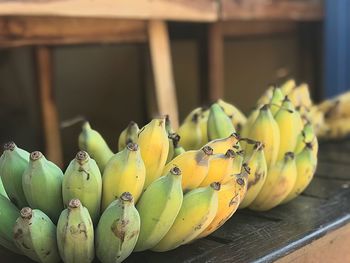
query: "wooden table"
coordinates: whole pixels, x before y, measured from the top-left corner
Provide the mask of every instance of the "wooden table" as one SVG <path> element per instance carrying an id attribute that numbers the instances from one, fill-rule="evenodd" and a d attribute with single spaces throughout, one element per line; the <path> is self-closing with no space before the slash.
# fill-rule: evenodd
<path id="1" fill-rule="evenodd" d="M 343 262 L 350 262 L 350 252 L 349 248 L 350 236 L 350 139 L 345 141 L 321 144 L 319 156 L 319 163 L 316 175 L 311 184 L 303 194 L 288 204 L 280 206 L 268 212 L 253 212 L 246 209 L 238 211 L 225 225 L 208 237 L 169 252 L 160 253 L 146 252 L 132 254 L 125 262 L 141 262 L 148 263 L 175 262 L 234 262 L 238 263 L 253 262 L 271 262 L 276 261 L 281 263 L 292 262 L 318 263 Z M 11 263 L 30 262 L 30 260 L 19 256 L 15 256 L 10 252 L 0 249 L 0 258 L 11 259 Z"/>

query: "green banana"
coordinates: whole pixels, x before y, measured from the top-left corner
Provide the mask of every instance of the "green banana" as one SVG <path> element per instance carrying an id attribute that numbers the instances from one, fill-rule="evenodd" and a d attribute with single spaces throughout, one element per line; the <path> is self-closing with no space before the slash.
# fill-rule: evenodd
<path id="1" fill-rule="evenodd" d="M 236 131 L 235 130 L 235 129 L 230 118 L 226 115 L 222 108 L 216 103 L 214 103 L 210 108 L 210 112 L 209 114 L 207 130 L 208 130 L 208 136 L 209 140 L 219 139 L 221 138 L 225 138 L 229 136 Z"/>
<path id="2" fill-rule="evenodd" d="M 10 200 L 5 197 L 6 196 L 0 195 L 0 245 L 1 245 L 16 253 L 21 254 L 21 253 L 16 246 L 13 239 L 13 227 L 19 215 L 19 211 L 15 205 L 9 201 Z"/>
<path id="3" fill-rule="evenodd" d="M 128 125 L 121 133 L 118 140 L 118 151 L 122 151 L 126 146 L 129 142 L 136 143 L 137 143 L 137 135 L 139 131 L 139 128 L 136 122 L 132 121 L 128 124 Z"/>
<path id="4" fill-rule="evenodd" d="M 113 153 L 108 146 L 106 142 L 103 138 L 100 133 L 92 129 L 89 122 L 85 122 L 82 127 L 82 131 L 79 136 L 79 146 L 80 150 L 83 150 L 89 153 L 89 154 L 96 162 L 99 167 L 102 173 L 106 165 L 109 160 L 113 155 Z"/>
<path id="5" fill-rule="evenodd" d="M 20 215 L 17 220 L 13 228 L 14 240 L 17 246 L 23 253 L 25 255 L 37 262 L 46 263 L 55 263 L 61 261 L 59 255 L 57 247 L 56 234 L 56 227 L 53 223 L 48 216 L 41 211 L 36 209 L 32 210 L 30 207 L 26 207 L 21 210 Z"/>
<path id="6" fill-rule="evenodd" d="M 273 90 L 273 94 L 270 103 L 270 109 L 273 116 L 275 115 L 280 108 L 285 97 L 282 92 L 280 88 L 276 87 Z"/>
<path id="7" fill-rule="evenodd" d="M 200 114 L 201 108 L 199 108 L 198 112 L 193 112 L 187 117 L 179 128 L 177 132 L 181 138 L 180 145 L 186 150 L 196 150 L 200 148 L 201 147 L 202 139 L 202 132 L 200 124 Z"/>
<path id="8" fill-rule="evenodd" d="M 1 178 L 1 175 L 0 177 L 0 195 L 1 195 L 9 199 L 9 198 L 4 188 Z"/>
<path id="9" fill-rule="evenodd" d="M 134 205 L 133 198 L 130 193 L 126 192 L 121 195 L 117 200 L 113 201 L 103 213 L 98 224 L 96 231 L 96 238 L 95 242 L 96 250 L 96 254 L 99 260 L 104 263 L 117 263 L 121 262 L 131 254 L 136 244 L 140 230 L 140 216 Z"/>
<path id="10" fill-rule="evenodd" d="M 27 201 L 32 208 L 39 209 L 49 216 L 54 223 L 57 221 L 60 214 L 63 209 L 62 188 L 63 173 L 60 168 L 53 163 L 47 160 L 42 153 L 38 151 L 35 151 L 30 154 L 30 161 L 28 166 L 25 170 L 22 179 L 22 185 Z"/>
<path id="11" fill-rule="evenodd" d="M 4 145 L 4 151 L 0 159 L 0 174 L 1 178 L 0 183 L 0 193 L 6 196 L 19 208 L 27 206 L 28 204 L 23 191 L 22 184 L 22 176 L 24 171 L 28 165 L 29 159 L 29 154 L 28 152 L 17 147 L 14 142 L 9 142 Z M 4 191 L 2 189 L 1 180 L 2 180 Z"/>
<path id="12" fill-rule="evenodd" d="M 209 114 L 209 109 L 207 108 L 202 107 L 201 110 L 201 112 L 199 116 L 199 124 L 201 131 L 201 141 L 200 145 L 202 146 L 208 143 L 208 137 L 207 126 Z"/>
<path id="13" fill-rule="evenodd" d="M 89 157 L 88 153 L 84 151 L 79 151 L 74 159 L 70 163 L 64 175 L 62 185 L 62 191 L 63 201 L 66 208 L 71 200 L 76 198 L 80 200 L 82 203 L 88 210 L 94 223 L 97 224 L 100 214 L 101 195 L 102 189 L 102 183 L 101 174 L 97 165 L 95 161 Z"/>
<path id="14" fill-rule="evenodd" d="M 142 159 L 140 151 L 138 145 L 134 143 L 128 143 L 127 147 L 124 148 L 124 150 L 114 155 L 108 163 L 103 174 L 103 178 L 102 209 L 105 210 L 109 204 L 126 191 L 128 191 L 132 194 L 136 203 L 142 192 L 144 185 L 146 173 L 146 169 Z"/>
<path id="15" fill-rule="evenodd" d="M 231 119 L 234 126 L 237 131 L 240 132 L 247 120 L 246 116 L 236 107 L 232 104 L 226 102 L 221 99 L 220 98 L 217 102 L 218 105 L 220 105 L 226 114 Z"/>
<path id="16" fill-rule="evenodd" d="M 93 261 L 94 257 L 94 231 L 92 221 L 87 208 L 83 206 L 79 199 L 72 199 L 69 203 L 68 208 L 62 211 L 57 224 L 57 243 L 60 256 L 65 263 L 89 263 Z"/>
<path id="17" fill-rule="evenodd" d="M 160 242 L 150 250 L 163 252 L 174 249 L 193 240 L 207 228 L 216 215 L 218 207 L 218 191 L 220 188 L 220 183 L 213 183 L 209 186 L 195 189 L 185 194 L 181 208 L 173 224 L 170 229 Z"/>
<path id="18" fill-rule="evenodd" d="M 135 247 L 135 251 L 141 251 L 149 249 L 158 244 L 161 239 L 165 236 L 174 222 L 179 211 L 183 200 L 183 194 L 181 184 L 181 172 L 179 168 L 175 167 L 174 166 L 166 176 L 163 176 L 150 184 L 141 197 L 136 207 L 139 213 L 141 221 L 141 225 L 139 237 Z"/>

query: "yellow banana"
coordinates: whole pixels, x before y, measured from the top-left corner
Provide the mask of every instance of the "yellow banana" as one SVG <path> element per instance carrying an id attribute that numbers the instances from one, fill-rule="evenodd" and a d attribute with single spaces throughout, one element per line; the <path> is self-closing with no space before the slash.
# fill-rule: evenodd
<path id="1" fill-rule="evenodd" d="M 133 196 L 136 203 L 142 192 L 145 180 L 146 172 L 145 166 L 142 160 L 139 148 L 137 144 L 133 143 L 128 143 L 126 147 L 120 152 L 114 155 L 108 163 L 103 174 L 102 183 L 103 187 L 102 196 L 102 212 L 106 209 L 110 203 L 120 196 L 125 192 L 130 192 Z"/>
<path id="2" fill-rule="evenodd" d="M 294 155 L 292 152 L 287 152 L 282 160 L 279 161 L 269 168 L 266 180 L 261 190 L 257 196 L 249 207 L 250 209 L 260 211 L 266 211 L 280 204 L 286 197 L 290 193 L 294 186 L 297 176 L 297 172 Z"/>
<path id="3" fill-rule="evenodd" d="M 297 176 L 296 181 L 292 190 L 291 191 L 283 201 L 283 203 L 289 202 L 291 200 L 295 198 L 303 192 L 310 183 L 314 175 L 316 169 L 317 163 L 317 158 L 314 156 L 312 148 L 312 144 L 309 143 L 308 142 L 302 152 L 297 155 L 296 156 L 296 160 Z"/>
<path id="4" fill-rule="evenodd" d="M 295 107 L 300 106 L 302 106 L 308 109 L 312 106 L 312 102 L 310 96 L 309 88 L 307 84 L 303 83 L 292 90 L 288 95 L 288 96 L 292 102 Z"/>
<path id="5" fill-rule="evenodd" d="M 186 117 L 184 121 L 179 128 L 177 132 L 181 138 L 180 145 L 186 150 L 196 150 L 200 148 L 201 147 L 202 139 L 202 132 L 200 124 L 200 119 L 201 109 L 200 107 L 195 109 Z"/>
<path id="6" fill-rule="evenodd" d="M 280 86 L 282 92 L 284 96 L 286 96 L 296 87 L 296 83 L 294 79 L 290 79 L 285 82 L 285 83 L 281 85 L 281 88 Z"/>
<path id="7" fill-rule="evenodd" d="M 241 151 L 235 152 L 235 156 L 233 160 L 231 173 L 229 175 L 228 173 L 222 178 L 221 183 L 225 184 L 226 183 L 231 180 L 232 176 L 232 175 L 236 175 L 241 173 L 244 159 L 244 152 L 242 149 Z"/>
<path id="8" fill-rule="evenodd" d="M 268 106 L 269 105 L 264 105 L 260 110 L 259 114 L 251 128 L 249 133 L 248 138 L 258 141 L 262 142 L 265 146 L 264 151 L 266 161 L 268 167 L 272 166 L 277 160 L 280 142 L 280 134 L 279 130 L 278 125 L 274 119 Z M 247 144 L 246 151 L 249 146 Z"/>
<path id="9" fill-rule="evenodd" d="M 209 185 L 214 182 L 221 182 L 223 178 L 232 174 L 233 166 L 233 160 L 236 156 L 236 155 L 233 150 L 229 149 L 225 154 L 218 154 L 214 155 L 210 158 L 208 174 L 199 186 L 200 187 L 204 187 Z"/>
<path id="10" fill-rule="evenodd" d="M 239 136 L 237 133 L 232 133 L 232 134 L 225 138 L 219 139 L 214 140 L 207 143 L 206 146 L 212 147 L 214 155 L 215 154 L 223 154 L 227 152 L 227 150 L 237 147 L 239 144 L 240 137 Z"/>
<path id="11" fill-rule="evenodd" d="M 170 229 L 160 242 L 154 247 L 151 250 L 160 252 L 174 249 L 195 239 L 200 233 L 204 231 L 214 218 L 217 212 L 218 206 L 218 191 L 220 188 L 220 183 L 214 183 L 209 186 L 195 189 L 185 194 L 181 208 L 173 224 Z"/>
<path id="12" fill-rule="evenodd" d="M 188 151 L 178 156 L 166 165 L 163 171 L 163 175 L 168 174 L 173 167 L 177 167 L 181 170 L 182 174 L 182 188 L 184 192 L 191 190 L 198 187 L 202 182 L 207 175 L 209 168 L 209 160 L 213 153 L 212 147 L 205 146 L 199 150 Z"/>
<path id="13" fill-rule="evenodd" d="M 129 142 L 136 143 L 137 143 L 137 135 L 139 131 L 139 128 L 136 122 L 132 121 L 128 124 L 128 125 L 121 133 L 118 140 L 118 151 L 122 151 L 126 146 Z"/>
<path id="14" fill-rule="evenodd" d="M 259 108 L 261 107 L 257 107 L 253 108 L 249 115 L 245 124 L 242 129 L 241 134 L 242 137 L 247 137 L 249 134 L 249 132 L 256 119 L 259 114 Z M 243 145 L 242 146 L 243 148 Z"/>
<path id="15" fill-rule="evenodd" d="M 266 162 L 263 149 L 265 147 L 259 142 L 257 142 L 254 147 L 254 151 L 252 153 L 248 158 L 247 163 L 250 169 L 250 172 L 248 176 L 247 192 L 244 199 L 239 203 L 239 208 L 244 208 L 249 206 L 255 199 L 261 190 L 266 180 L 267 168 Z"/>
<path id="16" fill-rule="evenodd" d="M 210 114 L 209 112 L 207 131 L 209 140 L 219 139 L 220 138 L 224 138 L 235 132 L 235 129 L 230 118 L 226 115 L 222 108 L 216 103 L 214 103 L 210 108 Z"/>
<path id="17" fill-rule="evenodd" d="M 342 138 L 348 136 L 350 133 L 350 117 L 348 117 L 346 118 L 332 119 L 327 121 L 327 125 L 329 128 L 328 132 L 326 133 L 326 137 L 329 138 Z"/>
<path id="18" fill-rule="evenodd" d="M 270 103 L 270 110 L 273 116 L 275 115 L 280 108 L 284 99 L 284 96 L 280 88 L 275 87 L 273 91 L 273 94 Z"/>
<path id="19" fill-rule="evenodd" d="M 246 122 L 247 120 L 246 116 L 236 107 L 233 105 L 224 101 L 221 99 L 220 98 L 217 102 L 218 105 L 222 107 L 222 108 L 228 117 L 229 116 L 234 126 L 237 131 L 240 131 Z"/>
<path id="20" fill-rule="evenodd" d="M 205 145 L 208 141 L 208 135 L 207 130 L 209 114 L 209 109 L 205 109 L 203 107 L 200 115 L 199 118 L 199 124 L 201 131 L 201 139 L 202 139 L 200 144 L 201 146 Z"/>
<path id="21" fill-rule="evenodd" d="M 324 113 L 326 119 L 337 119 L 346 118 L 350 117 L 350 91 L 343 93 L 331 99 L 324 101 L 318 105 L 317 106 L 318 109 Z"/>
<path id="22" fill-rule="evenodd" d="M 275 86 L 272 85 L 268 87 L 258 100 L 257 103 L 257 104 L 260 108 L 261 105 L 269 104 L 273 95 L 273 91 L 275 87 Z"/>
<path id="23" fill-rule="evenodd" d="M 167 133 L 165 129 L 165 121 L 164 117 L 159 119 L 154 119 L 140 130 L 138 137 L 138 142 L 140 149 L 142 158 L 145 165 L 146 171 L 146 176 L 144 185 L 144 189 L 152 182 L 161 176 L 164 166 L 165 166 L 169 150 L 169 143 Z"/>

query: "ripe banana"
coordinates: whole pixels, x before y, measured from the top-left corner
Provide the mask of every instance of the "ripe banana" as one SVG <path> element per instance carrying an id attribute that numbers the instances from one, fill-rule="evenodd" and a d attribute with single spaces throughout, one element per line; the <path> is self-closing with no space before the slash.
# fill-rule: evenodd
<path id="1" fill-rule="evenodd" d="M 11 201 L 19 208 L 27 206 L 28 204 L 23 191 L 22 184 L 22 176 L 24 171 L 28 165 L 29 159 L 29 154 L 28 152 L 17 147 L 14 142 L 9 142 L 4 145 L 4 150 L 2 155 L 0 158 L 0 177 L 1 175 L 0 183 L 0 191 L 2 195 L 8 196 Z M 4 190 L 2 190 L 1 180 L 2 181 Z"/>
<path id="2" fill-rule="evenodd" d="M 273 95 L 273 92 L 275 87 L 274 85 L 270 85 L 261 96 L 257 101 L 257 106 L 260 107 L 262 105 L 269 104 Z"/>
<path id="3" fill-rule="evenodd" d="M 134 248 L 138 238 L 140 229 L 140 217 L 134 205 L 133 199 L 131 194 L 126 192 L 121 195 L 117 200 L 113 201 L 103 213 L 98 224 L 96 231 L 96 238 L 95 242 L 96 250 L 96 254 L 99 260 L 104 263 L 117 263 L 121 262 L 130 255 Z"/>
<path id="4" fill-rule="evenodd" d="M 343 93 L 331 99 L 323 101 L 323 102 L 318 105 L 317 106 L 319 110 L 323 112 L 326 119 L 327 120 L 331 120 L 349 118 L 350 116 L 350 91 Z"/>
<path id="5" fill-rule="evenodd" d="M 221 99 L 220 98 L 217 102 L 218 105 L 223 109 L 227 116 L 231 119 L 234 126 L 237 131 L 241 131 L 242 128 L 245 124 L 247 120 L 246 116 L 236 107 L 233 105 L 224 101 Z"/>
<path id="6" fill-rule="evenodd" d="M 136 203 L 142 192 L 144 185 L 146 173 L 146 169 L 142 159 L 140 151 L 138 145 L 134 143 L 128 143 L 127 147 L 126 147 L 120 152 L 114 155 L 108 163 L 103 174 L 102 183 L 103 183 L 102 202 L 102 212 L 106 209 L 110 203 L 127 191 L 131 193 Z"/>
<path id="7" fill-rule="evenodd" d="M 313 153 L 312 144 L 308 143 L 307 143 L 303 150 L 303 151 L 296 155 L 295 161 L 296 163 L 297 172 L 297 176 L 296 181 L 292 190 L 291 191 L 283 201 L 283 203 L 289 202 L 291 200 L 295 198 L 303 192 L 310 183 L 314 175 L 316 169 L 317 163 L 317 159 L 314 155 Z"/>
<path id="8" fill-rule="evenodd" d="M 221 182 L 226 176 L 230 176 L 232 174 L 233 168 L 233 161 L 236 156 L 237 156 L 233 150 L 229 149 L 225 154 L 218 154 L 214 155 L 210 158 L 209 165 L 209 169 L 207 175 L 200 185 L 198 186 L 200 187 L 204 187 L 209 185 L 214 182 Z"/>
<path id="9" fill-rule="evenodd" d="M 242 200 L 241 197 L 244 197 L 245 193 L 247 189 L 247 184 L 248 170 L 246 170 L 247 166 L 243 166 L 242 174 L 232 175 L 231 180 L 224 184 L 221 184 L 220 190 L 218 192 L 218 209 L 216 214 L 214 218 L 207 228 L 197 237 L 198 239 L 207 236 L 212 233 L 224 224 L 227 220 L 231 218 L 236 211 L 239 205 Z"/>
<path id="10" fill-rule="evenodd" d="M 79 136 L 79 148 L 89 153 L 90 156 L 95 160 L 99 167 L 102 173 L 106 165 L 109 160 L 113 155 L 113 153 L 108 146 L 106 142 L 101 135 L 101 134 L 91 128 L 89 122 L 85 122 L 82 127 L 82 131 Z"/>
<path id="11" fill-rule="evenodd" d="M 54 223 L 58 220 L 60 214 L 63 209 L 62 188 L 63 173 L 60 168 L 53 163 L 47 160 L 42 153 L 38 151 L 35 151 L 30 154 L 30 159 L 28 167 L 25 170 L 22 179 L 22 184 L 26 199 L 32 208 L 39 209 L 49 216 Z"/>
<path id="12" fill-rule="evenodd" d="M 222 108 L 216 103 L 214 103 L 210 108 L 210 113 L 209 113 L 207 130 L 208 134 L 208 139 L 211 140 L 223 138 L 225 138 L 235 132 L 235 129 L 230 118 L 226 115 Z"/>
<path id="13" fill-rule="evenodd" d="M 302 128 L 301 120 L 299 116 L 291 103 L 287 97 L 286 97 L 282 104 L 281 108 L 277 112 L 275 116 L 275 120 L 279 128 L 280 136 L 279 149 L 278 153 L 277 160 L 283 159 L 286 152 L 294 151 L 297 142 L 297 138 Z"/>
<path id="14" fill-rule="evenodd" d="M 243 200 L 242 199 L 239 205 L 239 208 L 244 208 L 249 206 L 255 199 L 261 190 L 266 180 L 267 168 L 264 152 L 264 147 L 262 143 L 258 142 L 254 145 L 254 150 L 251 154 L 247 159 L 247 164 L 250 168 L 250 172 L 248 176 L 247 192 Z"/>
<path id="15" fill-rule="evenodd" d="M 297 170 L 295 162 L 294 154 L 291 152 L 287 152 L 282 160 L 280 160 L 268 169 L 267 177 L 265 182 L 261 190 L 257 196 L 249 207 L 250 209 L 260 211 L 265 211 L 273 208 L 281 203 L 291 191 L 293 189 L 297 176 Z"/>
<path id="16" fill-rule="evenodd" d="M 178 156 L 166 165 L 163 171 L 163 175 L 168 174 L 170 170 L 174 167 L 178 167 L 181 171 L 182 175 L 182 188 L 184 192 L 191 190 L 198 187 L 202 182 L 207 175 L 209 168 L 209 160 L 213 153 L 212 147 L 205 146 L 199 150 L 188 151 Z"/>
<path id="17" fill-rule="evenodd" d="M 284 96 L 286 96 L 296 87 L 296 83 L 294 79 L 290 79 L 285 82 L 285 83 L 281 85 L 281 88 L 280 86 L 282 92 Z"/>
<path id="18" fill-rule="evenodd" d="M 122 151 L 126 146 L 129 142 L 136 143 L 137 143 L 139 128 L 136 122 L 132 121 L 128 124 L 128 125 L 121 133 L 118 140 L 118 151 Z"/>
<path id="19" fill-rule="evenodd" d="M 200 145 L 201 146 L 205 145 L 208 141 L 208 135 L 207 130 L 209 114 L 209 109 L 206 108 L 206 109 L 202 107 L 201 110 L 201 112 L 199 116 L 199 124 L 201 131 L 201 140 L 202 138 Z"/>
<path id="20" fill-rule="evenodd" d="M 181 172 L 179 168 L 175 167 L 174 166 L 166 176 L 163 176 L 150 184 L 141 197 L 136 207 L 139 213 L 141 221 L 141 224 L 139 237 L 135 247 L 135 251 L 141 251 L 149 249 L 157 245 L 166 234 L 174 222 L 182 205 L 183 195 L 181 184 Z"/>
<path id="21" fill-rule="evenodd" d="M 249 138 L 263 143 L 265 147 L 264 150 L 265 157 L 267 164 L 268 168 L 276 162 L 280 145 L 280 134 L 278 125 L 274 119 L 268 105 L 264 105 L 264 106 L 260 108 L 259 114 L 256 119 L 250 130 L 248 137 Z M 248 152 L 247 148 L 250 145 L 246 145 L 246 150 Z"/>
<path id="22" fill-rule="evenodd" d="M 138 142 L 140 149 L 141 154 L 146 170 L 146 176 L 144 185 L 144 189 L 152 182 L 161 176 L 164 166 L 165 166 L 169 150 L 169 143 L 167 133 L 165 129 L 165 121 L 164 117 L 159 119 L 154 119 L 149 123 L 141 129 L 138 135 Z"/>
<path id="23" fill-rule="evenodd" d="M 19 215 L 19 211 L 17 207 L 12 203 L 6 197 L 2 195 L 0 195 L 0 245 L 1 245 L 16 253 L 21 254 L 20 250 L 17 247 L 14 242 L 13 237 L 13 227 Z"/>
<path id="24" fill-rule="evenodd" d="M 65 263 L 89 263 L 93 261 L 95 252 L 94 249 L 94 233 L 93 224 L 88 210 L 82 204 L 79 199 L 71 199 L 67 209 L 63 210 L 59 218 L 57 226 L 57 243 L 60 256 Z"/>
<path id="25" fill-rule="evenodd" d="M 100 214 L 101 195 L 102 189 L 102 183 L 101 174 L 97 165 L 95 161 L 89 157 L 88 153 L 84 151 L 79 151 L 74 159 L 70 163 L 64 175 L 62 185 L 62 191 L 63 201 L 66 208 L 69 204 L 70 200 L 75 199 L 79 199 L 82 203 L 88 210 L 95 225 L 97 224 Z"/>
<path id="26" fill-rule="evenodd" d="M 288 96 L 294 105 L 295 107 L 300 106 L 304 107 L 307 109 L 308 109 L 312 106 L 312 102 L 310 96 L 309 88 L 307 84 L 303 83 L 292 90 L 288 95 Z"/>
<path id="27" fill-rule="evenodd" d="M 206 146 L 208 146 L 212 148 L 213 150 L 213 154 L 223 154 L 227 152 L 227 150 L 234 148 L 239 148 L 239 144 L 240 136 L 236 133 L 232 133 L 232 134 L 225 138 L 213 140 L 207 143 Z"/>
<path id="28" fill-rule="evenodd" d="M 280 108 L 284 99 L 284 96 L 280 88 L 276 87 L 273 90 L 273 94 L 270 103 L 270 110 L 273 116 L 275 115 Z"/>
<path id="29" fill-rule="evenodd" d="M 181 139 L 180 144 L 185 150 L 196 150 L 200 148 L 201 147 L 202 139 L 202 132 L 200 124 L 200 118 L 201 108 L 197 108 L 199 109 L 196 109 L 187 116 L 182 124 L 178 129 L 178 133 Z"/>
<path id="30" fill-rule="evenodd" d="M 36 209 L 32 210 L 30 207 L 25 207 L 20 211 L 20 215 L 16 221 L 13 229 L 13 233 L 14 241 L 22 253 L 37 262 L 46 263 L 53 263 L 60 262 L 61 260 L 58 252 L 56 238 L 56 227 L 47 215 L 41 211 Z"/>
<path id="31" fill-rule="evenodd" d="M 214 183 L 209 186 L 201 188 L 197 188 L 185 194 L 181 208 L 173 224 L 170 229 L 160 242 L 150 250 L 162 252 L 174 249 L 195 239 L 200 233 L 204 231 L 214 218 L 217 212 L 218 206 L 218 191 L 220 188 L 220 183 Z"/>

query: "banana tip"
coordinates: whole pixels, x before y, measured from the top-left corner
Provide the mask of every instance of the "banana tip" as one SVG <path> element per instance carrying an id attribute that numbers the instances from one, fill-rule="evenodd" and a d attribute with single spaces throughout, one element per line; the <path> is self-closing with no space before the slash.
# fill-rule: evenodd
<path id="1" fill-rule="evenodd" d="M 209 185 L 214 189 L 214 190 L 219 191 L 221 187 L 221 186 L 220 182 L 214 182 Z"/>
<path id="2" fill-rule="evenodd" d="M 139 148 L 138 144 L 131 142 L 130 141 L 127 145 L 127 149 L 131 151 L 137 151 Z"/>
<path id="3" fill-rule="evenodd" d="M 35 161 L 41 158 L 43 155 L 40 151 L 35 151 L 30 154 L 30 159 L 33 161 Z"/>
<path id="4" fill-rule="evenodd" d="M 76 155 L 76 160 L 81 161 L 82 161 L 86 160 L 89 156 L 87 152 L 80 150 L 82 151 L 79 151 Z"/>
<path id="5" fill-rule="evenodd" d="M 131 202 L 133 199 L 133 197 L 131 193 L 129 192 L 124 192 L 120 197 L 120 198 L 122 201 Z"/>
<path id="6" fill-rule="evenodd" d="M 25 207 L 21 209 L 20 214 L 23 219 L 30 219 L 32 216 L 32 209 L 29 207 Z"/>
<path id="7" fill-rule="evenodd" d="M 77 208 L 81 206 L 81 203 L 79 199 L 74 199 L 70 200 L 68 207 L 69 205 L 69 208 Z"/>
<path id="8" fill-rule="evenodd" d="M 3 151 L 8 150 L 13 151 L 15 149 L 16 145 L 13 141 L 12 141 L 5 143 L 3 149 L 5 150 Z"/>
<path id="9" fill-rule="evenodd" d="M 177 176 L 181 175 L 181 171 L 179 167 L 175 166 L 169 171 L 174 175 L 178 175 Z"/>

